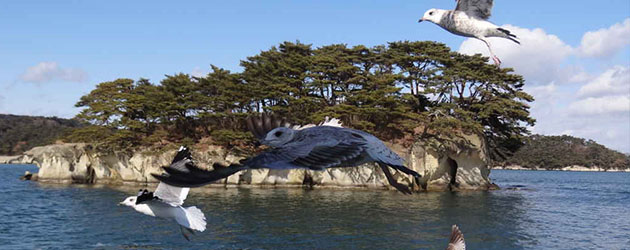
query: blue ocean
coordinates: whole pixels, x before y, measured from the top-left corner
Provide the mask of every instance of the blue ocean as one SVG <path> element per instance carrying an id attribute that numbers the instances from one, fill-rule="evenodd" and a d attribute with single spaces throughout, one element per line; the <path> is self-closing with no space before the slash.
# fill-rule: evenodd
<path id="1" fill-rule="evenodd" d="M 468 249 L 630 249 L 630 173 L 531 171 L 492 170 L 491 177 L 502 189 L 497 191 L 426 193 L 404 195 L 394 191 L 374 190 L 355 190 L 263 188 L 200 188 L 192 190 L 186 204 L 199 206 L 205 213 L 208 223 L 206 231 L 193 236 L 191 241 L 185 241 L 175 223 L 157 219 L 135 212 L 132 208 L 116 206 L 126 197 L 135 194 L 140 187 L 127 186 L 63 185 L 21 181 L 17 179 L 27 170 L 36 172 L 37 168 L 30 165 L 0 165 L 0 249 L 444 249 L 448 241 L 451 225 L 458 224 L 464 234 Z"/>

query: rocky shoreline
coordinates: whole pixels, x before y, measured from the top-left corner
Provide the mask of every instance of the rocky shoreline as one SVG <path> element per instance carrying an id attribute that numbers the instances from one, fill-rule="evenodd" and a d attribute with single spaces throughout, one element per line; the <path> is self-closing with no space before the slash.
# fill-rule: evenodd
<path id="1" fill-rule="evenodd" d="M 21 159 L 20 161 L 21 156 L 1 156 L 0 154 L 0 164 L 21 164 Z"/>
<path id="2" fill-rule="evenodd" d="M 508 166 L 498 166 L 492 167 L 492 169 L 507 170 L 514 170 L 537 171 L 562 171 L 585 172 L 630 172 L 630 168 L 626 169 L 606 169 L 598 167 L 593 168 L 589 168 L 584 166 L 569 166 L 559 169 L 549 169 L 537 167 L 535 168 L 526 168 L 521 166 L 515 165 L 510 165 Z"/>
<path id="3" fill-rule="evenodd" d="M 0 163 L 23 164 L 34 164 L 40 168 L 36 178 L 41 182 L 69 183 L 112 184 L 116 185 L 135 184 L 145 185 L 157 182 L 150 174 L 162 172 L 161 166 L 167 166 L 175 153 L 175 149 L 158 152 L 147 150 L 130 153 L 107 153 L 97 152 L 91 145 L 79 143 L 64 143 L 33 148 L 20 156 L 0 158 Z M 467 147 L 450 150 L 446 152 L 439 152 L 418 141 L 408 148 L 392 145 L 392 148 L 405 158 L 408 167 L 420 173 L 422 177 L 416 188 L 431 191 L 458 190 L 485 190 L 498 188 L 489 179 L 490 170 L 487 163 L 487 155 L 483 141 L 479 136 L 466 135 Z M 330 169 L 323 171 L 315 171 L 303 169 L 281 170 L 256 169 L 242 171 L 218 182 L 211 186 L 238 186 L 301 187 L 306 186 L 316 188 L 352 188 L 385 189 L 390 188 L 385 176 L 376 164 L 365 164 L 359 167 Z M 237 162 L 245 157 L 222 147 L 209 145 L 192 146 L 193 156 L 200 167 L 208 169 L 216 162 L 226 164 Z M 402 172 L 395 172 L 394 177 L 401 183 L 414 185 L 412 178 Z"/>

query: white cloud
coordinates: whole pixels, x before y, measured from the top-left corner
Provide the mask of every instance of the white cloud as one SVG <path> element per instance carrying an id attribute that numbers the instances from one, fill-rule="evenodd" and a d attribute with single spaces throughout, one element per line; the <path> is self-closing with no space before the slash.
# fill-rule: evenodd
<path id="1" fill-rule="evenodd" d="M 28 68 L 20 77 L 25 82 L 39 83 L 43 83 L 58 80 L 69 82 L 83 82 L 87 80 L 87 73 L 81 69 L 73 68 L 62 68 L 55 62 L 41 62 L 36 65 Z"/>
<path id="2" fill-rule="evenodd" d="M 531 133 L 549 135 L 561 135 L 565 134 L 583 138 L 591 139 L 612 149 L 623 152 L 630 153 L 630 116 L 626 110 L 625 114 L 619 113 L 604 115 L 577 115 L 569 111 L 568 108 L 561 105 L 555 105 L 545 108 L 543 104 L 538 106 L 540 107 L 532 109 L 532 116 L 538 120 Z M 549 109 L 553 109 L 548 113 L 544 113 Z M 538 101 L 533 104 L 536 106 Z"/>
<path id="3" fill-rule="evenodd" d="M 543 30 L 539 28 L 531 29 L 522 28 L 511 25 L 501 26 L 517 35 L 522 45 L 516 44 L 506 39 L 498 38 L 493 38 L 489 39 L 494 52 L 502 61 L 502 67 L 509 67 L 514 68 L 516 73 L 523 75 L 527 81 L 536 84 L 546 84 L 552 81 L 559 81 L 570 82 L 576 75 L 584 76 L 582 69 L 578 67 L 564 67 L 560 66 L 573 52 L 573 48 L 554 35 L 548 34 Z M 486 46 L 483 42 L 473 38 L 469 38 L 462 43 L 458 51 L 465 54 L 472 54 L 481 53 L 485 56 L 489 56 L 489 52 Z"/>
<path id="4" fill-rule="evenodd" d="M 605 71 L 591 81 L 581 86 L 568 108 L 570 114 L 578 116 L 597 116 L 613 114 L 617 116 L 626 116 L 630 117 L 630 66 L 625 66 L 617 65 Z"/>
<path id="5" fill-rule="evenodd" d="M 592 139 L 609 147 L 626 153 L 630 152 L 630 66 L 614 66 L 580 87 L 576 92 L 567 94 L 563 102 L 569 102 L 567 106 L 561 108 L 556 112 L 545 117 L 545 123 L 540 125 L 551 131 L 558 131 L 562 129 L 570 129 L 575 136 Z"/>
<path id="6" fill-rule="evenodd" d="M 544 99 L 548 99 L 553 96 L 553 94 L 557 89 L 557 88 L 555 83 L 551 83 L 547 85 L 528 87 L 527 85 L 525 88 L 526 92 L 527 92 L 537 97 L 537 100 L 541 98 Z"/>
<path id="7" fill-rule="evenodd" d="M 591 97 L 571 103 L 568 108 L 571 114 L 578 115 L 584 115 L 588 116 L 601 115 L 613 114 L 626 115 L 630 115 L 630 96 L 613 96 L 595 97 Z"/>
<path id="8" fill-rule="evenodd" d="M 618 79 L 606 76 L 613 76 L 612 72 L 620 72 L 623 67 L 616 66 L 605 71 L 591 81 L 582 85 L 559 85 L 552 83 L 545 85 L 525 85 L 525 91 L 533 95 L 536 100 L 531 105 L 530 113 L 537 121 L 536 125 L 531 129 L 533 133 L 549 135 L 558 135 L 567 134 L 578 137 L 592 139 L 610 148 L 624 152 L 630 152 L 630 93 L 610 91 L 584 91 L 599 89 L 585 86 L 601 86 L 604 79 Z"/>
<path id="9" fill-rule="evenodd" d="M 530 111 L 533 117 L 537 119 L 541 119 L 545 120 L 549 117 L 554 117 L 557 112 L 557 100 L 559 99 L 558 86 L 553 83 L 549 83 L 551 84 L 540 86 L 530 85 L 526 85 L 524 88 L 525 91 L 535 97 L 535 101 L 531 105 Z M 535 125 L 533 128 L 529 128 L 535 131 L 539 126 Z"/>
<path id="10" fill-rule="evenodd" d="M 501 26 L 517 35 L 521 42 L 520 46 L 506 39 L 500 38 L 490 38 L 489 41 L 495 53 L 503 62 L 502 67 L 513 67 L 516 73 L 523 75 L 529 83 L 538 84 L 546 84 L 552 81 L 559 83 L 571 83 L 588 81 L 591 77 L 586 73 L 582 67 L 574 65 L 564 65 L 571 56 L 606 58 L 614 55 L 630 44 L 630 18 L 626 18 L 623 22 L 617 23 L 605 29 L 585 33 L 579 46 L 575 48 L 567 44 L 555 35 L 546 33 L 542 28 L 528 29 L 510 25 Z M 491 56 L 484 43 L 474 38 L 469 38 L 460 45 L 459 52 L 466 54 L 473 54 L 480 53 L 486 56 Z"/>
<path id="11" fill-rule="evenodd" d="M 198 77 L 205 77 L 208 73 L 208 72 L 203 70 L 199 67 L 195 67 L 190 74 L 191 76 Z"/>
<path id="12" fill-rule="evenodd" d="M 526 81 L 524 90 L 534 96 L 535 100 L 531 105 L 530 113 L 538 122 L 531 129 L 533 133 L 550 135 L 569 134 L 575 136 L 594 140 L 611 148 L 630 153 L 630 61 L 624 60 L 621 65 L 613 66 L 599 72 L 588 73 L 584 68 L 594 69 L 593 65 L 604 66 L 600 60 L 618 54 L 630 45 L 630 18 L 604 29 L 585 33 L 580 45 L 570 46 L 558 37 L 541 29 L 527 29 L 508 25 L 502 26 L 520 37 L 521 47 L 506 39 L 494 38 L 490 40 L 494 52 L 503 62 L 502 67 L 513 67 L 516 73 L 524 76 Z M 489 56 L 488 50 L 483 42 L 471 38 L 464 41 L 459 48 L 460 53 L 471 54 L 481 53 L 485 56 Z"/>
<path id="13" fill-rule="evenodd" d="M 595 31 L 588 32 L 583 35 L 580 47 L 577 49 L 578 55 L 585 57 L 605 58 L 612 56 L 626 46 L 630 45 L 630 18 L 626 18 L 622 23 L 617 23 L 606 29 L 602 29 Z"/>
<path id="14" fill-rule="evenodd" d="M 600 97 L 608 95 L 630 95 L 630 67 L 620 66 L 622 65 L 618 65 L 606 71 L 592 81 L 582 86 L 578 92 L 578 97 Z"/>

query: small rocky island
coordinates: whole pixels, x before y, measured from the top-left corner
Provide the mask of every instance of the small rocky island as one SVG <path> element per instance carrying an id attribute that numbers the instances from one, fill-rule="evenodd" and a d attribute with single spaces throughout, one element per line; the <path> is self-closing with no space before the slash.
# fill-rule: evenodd
<path id="1" fill-rule="evenodd" d="M 130 154 L 120 153 L 112 153 L 106 154 L 96 151 L 93 146 L 85 143 L 63 143 L 33 148 L 20 156 L 4 159 L 5 163 L 22 164 L 36 164 L 40 169 L 36 179 L 42 182 L 73 183 L 126 184 L 145 184 L 157 182 L 149 173 L 161 173 L 161 167 L 169 164 L 176 150 L 169 150 L 159 153 L 147 151 L 141 151 Z M 439 152 L 421 142 L 417 142 L 407 149 L 397 146 L 392 147 L 405 158 L 409 167 L 422 174 L 421 183 L 417 188 L 431 191 L 456 190 L 485 190 L 497 188 L 490 180 L 485 146 L 478 136 L 469 135 L 462 138 L 469 143 L 467 147 L 452 152 Z M 385 189 L 389 187 L 388 182 L 378 166 L 371 164 L 366 164 L 359 167 L 330 169 L 323 171 L 317 171 L 301 169 L 291 170 L 272 170 L 264 169 L 243 171 L 218 182 L 213 186 L 256 186 L 299 187 L 306 186 L 316 188 L 368 188 Z M 198 165 L 209 169 L 216 162 L 226 164 L 237 162 L 245 157 L 220 146 L 206 146 L 193 149 L 193 155 Z M 402 183 L 412 184 L 412 180 L 405 174 L 396 172 L 394 176 Z"/>
<path id="2" fill-rule="evenodd" d="M 586 163 L 586 167 L 600 166 L 605 169 L 628 169 L 630 158 L 618 152 L 612 154 L 589 140 L 570 144 L 571 157 L 565 157 L 566 138 L 549 143 L 536 137 L 529 138 L 528 128 L 536 123 L 528 111 L 534 98 L 524 91 L 525 80 L 510 69 L 488 64 L 488 59 L 479 55 L 466 55 L 453 51 L 444 44 L 428 41 L 397 41 L 375 46 L 334 44 L 317 47 L 299 42 L 284 42 L 241 60 L 242 72 L 233 72 L 213 65 L 206 76 L 193 76 L 183 73 L 168 75 L 157 83 L 145 78 L 136 79 L 121 78 L 96 84 L 95 89 L 80 98 L 75 106 L 81 110 L 73 120 L 0 116 L 0 154 L 17 155 L 17 157 L 0 158 L 0 162 L 32 164 L 39 166 L 38 180 L 49 182 L 120 184 L 131 183 L 145 184 L 155 182 L 150 173 L 161 173 L 160 167 L 169 163 L 179 145 L 190 145 L 197 162 L 201 167 L 210 168 L 214 162 L 226 164 L 236 162 L 255 153 L 252 134 L 243 127 L 244 116 L 272 111 L 297 124 L 317 124 L 327 117 L 337 118 L 347 127 L 368 132 L 385 142 L 407 161 L 406 166 L 423 175 L 419 183 L 413 183 L 417 189 L 436 190 L 484 190 L 496 188 L 489 178 L 491 165 L 558 168 Z M 368 164 L 359 167 L 330 169 L 324 171 L 294 170 L 249 170 L 240 172 L 216 184 L 226 186 L 292 186 L 388 188 L 386 178 L 377 166 Z M 394 173 L 399 182 L 412 185 L 412 180 L 405 174 Z M 520 147 L 529 149 L 520 153 Z"/>

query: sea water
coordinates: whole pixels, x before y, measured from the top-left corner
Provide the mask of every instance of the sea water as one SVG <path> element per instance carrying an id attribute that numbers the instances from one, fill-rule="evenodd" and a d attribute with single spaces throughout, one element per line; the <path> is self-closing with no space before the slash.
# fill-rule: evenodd
<path id="1" fill-rule="evenodd" d="M 207 230 L 192 236 L 192 241 L 185 241 L 174 222 L 153 218 L 139 213 L 128 207 L 116 206 L 126 197 L 135 194 L 140 187 L 128 187 L 48 184 L 18 180 L 19 176 L 27 170 L 34 172 L 38 168 L 28 165 L 0 165 L 0 249 L 270 249 L 444 249 L 448 241 L 451 225 L 457 224 L 464 234 L 468 249 L 630 249 L 630 173 L 530 171 L 492 170 L 491 179 L 504 189 L 498 191 L 436 192 L 404 195 L 394 191 L 366 190 L 231 188 L 202 188 L 193 189 L 185 205 L 194 205 L 204 210 L 207 220 Z"/>

